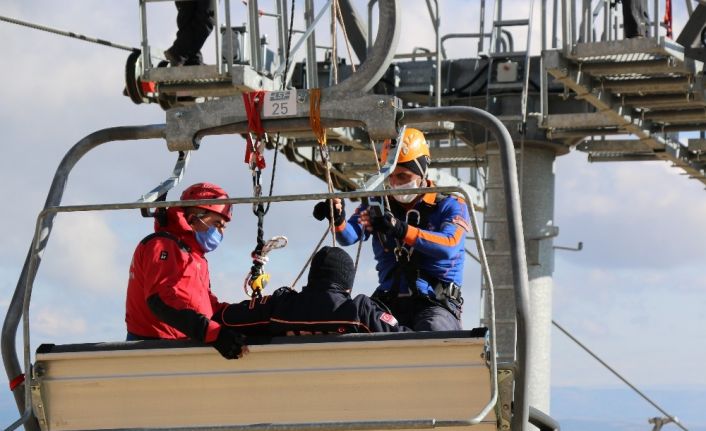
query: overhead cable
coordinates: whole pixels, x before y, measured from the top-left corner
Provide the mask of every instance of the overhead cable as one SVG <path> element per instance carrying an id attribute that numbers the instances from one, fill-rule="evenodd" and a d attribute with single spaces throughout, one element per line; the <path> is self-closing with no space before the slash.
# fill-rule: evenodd
<path id="1" fill-rule="evenodd" d="M 131 47 L 114 43 L 106 40 L 91 37 L 67 31 L 60 30 L 49 27 L 15 19 L 3 16 L 0 16 L 0 21 L 2 21 L 26 27 L 59 35 L 102 45 L 118 49 L 129 51 L 141 51 L 137 48 Z"/>
<path id="2" fill-rule="evenodd" d="M 634 391 L 673 422 L 678 426 L 685 431 L 689 431 L 685 426 L 681 424 L 678 418 L 669 414 L 655 402 L 642 392 L 625 378 L 621 375 L 604 361 L 561 326 L 557 322 L 552 319 L 552 324 L 558 328 L 562 332 L 590 355 L 616 376 L 626 384 Z"/>

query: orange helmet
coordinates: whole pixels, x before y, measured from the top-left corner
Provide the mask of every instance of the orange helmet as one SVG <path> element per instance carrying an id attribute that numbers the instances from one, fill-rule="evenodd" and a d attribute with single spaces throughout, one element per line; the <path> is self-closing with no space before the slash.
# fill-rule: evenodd
<path id="1" fill-rule="evenodd" d="M 423 133 L 419 130 L 414 128 L 407 128 L 404 133 L 399 155 L 397 160 L 397 164 L 414 171 L 422 177 L 426 177 L 428 165 L 430 161 L 430 151 Z"/>
<path id="2" fill-rule="evenodd" d="M 219 186 L 211 183 L 197 183 L 190 186 L 184 190 L 181 196 L 181 200 L 191 200 L 214 199 L 229 198 L 228 194 Z M 217 213 L 221 215 L 229 222 L 230 222 L 232 214 L 232 209 L 230 204 L 212 204 L 210 205 L 195 205 L 194 207 L 203 209 Z"/>

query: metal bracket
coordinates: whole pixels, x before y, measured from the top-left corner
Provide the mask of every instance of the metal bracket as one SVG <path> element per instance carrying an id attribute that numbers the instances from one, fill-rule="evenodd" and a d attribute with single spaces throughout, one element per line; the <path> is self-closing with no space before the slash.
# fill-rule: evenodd
<path id="1" fill-rule="evenodd" d="M 47 420 L 44 401 L 42 395 L 41 386 L 42 388 L 42 378 L 44 374 L 44 366 L 42 362 L 37 362 L 32 369 L 32 377 L 29 383 L 34 413 L 40 426 L 43 431 L 49 429 L 49 425 Z"/>
<path id="2" fill-rule="evenodd" d="M 560 250 L 573 251 L 577 252 L 582 250 L 583 248 L 583 242 L 579 241 L 581 242 L 578 242 L 576 247 L 560 246 L 553 246 L 554 249 Z"/>
<path id="3" fill-rule="evenodd" d="M 552 225 L 542 227 L 533 237 L 526 237 L 526 243 L 527 263 L 531 265 L 539 265 L 539 257 L 540 241 L 553 238 L 559 236 L 559 227 Z"/>
<path id="4" fill-rule="evenodd" d="M 498 369 L 498 381 L 499 397 L 498 402 L 496 405 L 496 417 L 499 418 L 499 430 L 504 431 L 510 430 L 512 411 L 512 398 L 514 377 L 513 376 L 513 371 L 509 369 Z"/>
<path id="5" fill-rule="evenodd" d="M 223 133 L 247 133 L 247 115 L 243 103 L 242 96 L 231 96 L 196 104 L 192 106 L 174 108 L 167 111 L 165 135 L 167 140 L 167 146 L 170 151 L 186 151 L 198 149 L 200 138 L 197 133 L 207 129 L 224 128 Z M 397 132 L 396 126 L 398 113 L 402 108 L 401 101 L 394 96 L 372 95 L 355 93 L 342 96 L 338 93 L 334 98 L 325 93 L 321 97 L 320 113 L 322 125 L 326 128 L 351 126 L 356 127 L 365 127 L 371 139 L 383 139 L 396 137 Z M 295 102 L 285 115 L 262 116 L 262 122 L 266 132 L 309 131 L 309 94 L 307 90 L 289 90 L 296 93 Z"/>

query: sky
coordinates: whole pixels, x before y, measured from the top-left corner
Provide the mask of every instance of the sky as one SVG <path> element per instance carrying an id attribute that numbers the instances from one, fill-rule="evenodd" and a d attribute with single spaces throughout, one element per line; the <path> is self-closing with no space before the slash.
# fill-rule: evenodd
<path id="1" fill-rule="evenodd" d="M 691 429 L 705 429 L 706 375 L 698 372 L 706 355 L 705 279 L 702 273 L 706 233 L 699 227 L 706 216 L 705 187 L 664 162 L 588 164 L 584 154 L 574 151 L 557 159 L 555 224 L 561 229 L 554 245 L 575 246 L 580 240 L 584 245 L 582 252 L 556 251 L 553 318 Z M 0 308 L 5 309 L 13 292 L 54 172 L 65 152 L 84 136 L 107 127 L 164 123 L 164 112 L 156 105 L 136 105 L 122 95 L 125 52 L 0 22 L 0 40 L 6 41 L 0 76 L 0 123 L 2 132 L 0 166 L 0 225 L 5 227 L 0 245 Z M 58 217 L 35 284 L 31 311 L 33 349 L 40 344 L 121 340 L 124 336 L 124 298 L 129 260 L 137 242 L 151 230 L 151 223 L 134 210 L 108 213 L 63 214 Z M 600 418 L 621 423 L 621 429 L 650 429 L 646 419 L 659 414 L 557 330 L 552 331 L 552 414 L 570 429 L 592 429 Z M 108 144 L 91 152 L 79 162 L 69 178 L 63 204 L 131 202 L 169 176 L 176 158 L 160 140 Z M 0 4 L 0 14 L 133 46 L 140 44 L 137 2 L 94 1 L 6 0 Z M 287 248 L 273 252 L 267 268 L 272 274 L 272 285 L 290 285 L 325 229 L 310 216 L 313 203 L 274 204 L 265 221 L 266 236 L 284 234 L 290 238 Z M 185 185 L 205 180 L 220 184 L 234 196 L 251 196 L 251 177 L 243 162 L 243 142 L 239 137 L 209 137 L 192 157 L 184 182 L 169 196 L 178 196 Z M 210 256 L 213 290 L 223 300 L 243 300 L 242 281 L 250 266 L 249 254 L 255 244 L 255 218 L 248 207 L 237 207 L 223 246 Z M 410 52 L 415 45 L 433 48 L 433 36 L 423 0 L 404 0 L 402 35 L 398 52 Z M 326 185 L 282 158 L 277 163 L 274 194 L 326 192 Z M 442 33 L 475 31 L 479 2 L 441 0 Z M 168 47 L 174 34 L 173 5 L 162 3 L 149 5 L 150 39 L 155 46 Z M 466 272 L 464 328 L 478 326 L 478 268 L 469 261 Z M 376 282 L 370 250 L 364 245 L 355 290 L 370 294 Z M 0 393 L 0 419 L 9 424 L 17 415 L 8 390 Z M 528 14 L 526 2 L 505 2 L 508 19 Z M 469 47 L 456 40 L 446 45 L 451 57 L 465 57 Z M 675 2 L 675 29 L 683 24 L 683 3 Z M 235 17 L 244 17 L 245 8 L 234 2 Z M 271 170 L 273 153 L 266 154 Z"/>

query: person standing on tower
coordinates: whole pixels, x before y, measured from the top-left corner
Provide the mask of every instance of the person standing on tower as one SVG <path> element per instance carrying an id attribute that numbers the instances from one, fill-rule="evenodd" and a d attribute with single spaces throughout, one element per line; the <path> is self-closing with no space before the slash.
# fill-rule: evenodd
<path id="1" fill-rule="evenodd" d="M 175 3 L 177 10 L 177 33 L 176 38 L 171 47 L 164 52 L 165 56 L 172 67 L 181 66 L 199 65 L 203 64 L 201 49 L 215 26 L 215 0 L 194 0 L 190 1 L 176 1 Z"/>
<path id="2" fill-rule="evenodd" d="M 649 23 L 649 17 L 647 13 L 647 0 L 622 0 L 623 24 L 623 28 L 624 38 L 632 38 L 647 37 L 649 33 L 648 31 Z"/>

